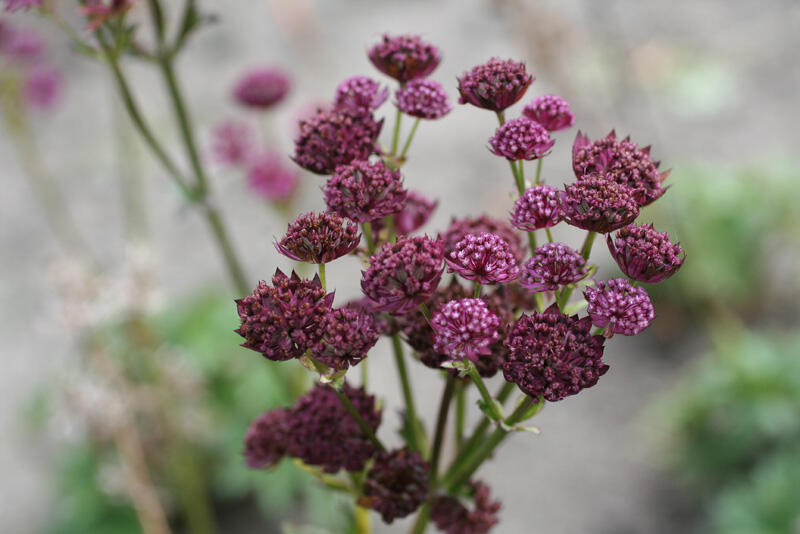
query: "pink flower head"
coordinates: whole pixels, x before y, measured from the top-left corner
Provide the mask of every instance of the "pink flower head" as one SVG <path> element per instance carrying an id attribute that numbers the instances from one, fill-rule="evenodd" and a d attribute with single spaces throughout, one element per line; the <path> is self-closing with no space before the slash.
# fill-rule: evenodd
<path id="1" fill-rule="evenodd" d="M 647 293 L 643 288 L 633 286 L 625 279 L 619 278 L 610 280 L 597 282 L 596 287 L 587 287 L 583 293 L 588 303 L 587 313 L 595 325 L 606 328 L 604 335 L 609 338 L 614 334 L 621 334 L 629 336 L 637 334 L 649 326 L 654 318 L 654 309 L 651 301 Z"/>
<path id="2" fill-rule="evenodd" d="M 418 35 L 405 35 L 391 36 L 384 34 L 381 41 L 370 49 L 368 53 L 369 59 L 378 70 L 402 83 L 429 75 L 438 65 L 441 58 L 438 48 L 424 41 Z"/>
<path id="3" fill-rule="evenodd" d="M 356 224 L 346 220 L 333 213 L 307 213 L 300 216 L 293 222 L 289 224 L 286 235 L 279 241 L 274 242 L 278 252 L 294 260 L 317 264 L 327 263 L 348 254 L 357 248 L 361 238 Z"/>
<path id="4" fill-rule="evenodd" d="M 337 86 L 334 103 L 335 107 L 340 108 L 345 108 L 357 111 L 366 112 L 371 112 L 375 110 L 387 100 L 389 94 L 388 87 L 381 88 L 379 83 L 372 79 L 364 76 L 355 76 L 345 80 Z"/>
<path id="5" fill-rule="evenodd" d="M 573 126 L 575 118 L 569 107 L 569 104 L 561 97 L 554 95 L 543 95 L 535 99 L 523 108 L 523 115 L 539 123 L 550 132 L 558 131 Z"/>
<path id="6" fill-rule="evenodd" d="M 255 194 L 273 202 L 286 202 L 292 197 L 299 185 L 299 177 L 295 171 L 282 163 L 286 156 L 273 152 L 266 152 L 252 160 L 248 173 L 248 186 Z"/>
<path id="7" fill-rule="evenodd" d="M 0 26 L 0 53 L 11 61 L 22 64 L 32 64 L 37 62 L 41 58 L 45 45 L 39 34 L 31 30 L 7 26 Z"/>
<path id="8" fill-rule="evenodd" d="M 215 127 L 213 131 L 212 152 L 216 160 L 222 164 L 234 167 L 244 166 L 251 160 L 255 147 L 254 133 L 251 127 L 245 122 L 234 120 L 226 120 Z"/>
<path id="9" fill-rule="evenodd" d="M 562 220 L 563 215 L 559 200 L 560 193 L 556 188 L 545 185 L 529 187 L 519 199 L 515 201 L 513 210 L 511 214 L 511 224 L 516 228 L 526 231 L 533 231 L 554 226 Z"/>
<path id="10" fill-rule="evenodd" d="M 464 298 L 448 302 L 432 317 L 431 326 L 434 331 L 434 350 L 454 360 L 466 358 L 477 360 L 477 355 L 490 353 L 490 345 L 499 339 L 499 333 L 500 321 L 499 317 L 490 311 L 485 301 L 479 298 Z"/>
<path id="11" fill-rule="evenodd" d="M 438 202 L 431 200 L 417 191 L 409 191 L 403 209 L 395 215 L 395 229 L 398 235 L 406 235 L 410 234 L 424 226 L 437 208 Z"/>
<path id="12" fill-rule="evenodd" d="M 602 177 L 594 175 L 575 182 L 566 187 L 561 197 L 562 208 L 567 222 L 571 225 L 586 230 L 604 234 L 616 230 L 633 222 L 639 213 L 639 191 L 635 191 L 626 186 Z"/>
<path id="13" fill-rule="evenodd" d="M 274 68 L 264 68 L 250 71 L 244 74 L 235 84 L 233 90 L 233 96 L 242 105 L 260 110 L 264 110 L 274 106 L 284 99 L 290 88 L 290 82 L 288 76 L 282 70 Z"/>
<path id="14" fill-rule="evenodd" d="M 31 70 L 24 81 L 23 92 L 24 97 L 27 104 L 32 107 L 44 110 L 51 109 L 57 102 L 61 94 L 62 84 L 62 78 L 58 71 L 48 67 L 42 66 L 38 66 Z"/>
<path id="15" fill-rule="evenodd" d="M 643 192 L 639 199 L 639 205 L 643 207 L 660 198 L 666 191 L 662 184 L 669 174 L 669 170 L 663 173 L 658 170 L 659 164 L 651 159 L 649 146 L 641 149 L 627 137 L 621 140 L 617 139 L 616 135 L 614 130 L 604 138 L 593 141 L 578 131 L 573 147 L 573 169 L 579 180 L 596 173 L 618 183 Z"/>
<path id="16" fill-rule="evenodd" d="M 520 273 L 520 269 L 507 241 L 495 234 L 485 232 L 478 234 L 469 234 L 456 244 L 455 248 L 445 259 L 450 272 L 456 272 L 466 279 L 483 284 L 500 283 L 507 283 L 516 279 Z"/>
<path id="17" fill-rule="evenodd" d="M 34 7 L 41 7 L 42 3 L 42 0 L 4 0 L 5 7 L 6 11 L 12 12 L 20 10 L 28 10 Z"/>
<path id="18" fill-rule="evenodd" d="M 400 212 L 404 206 L 407 194 L 399 171 L 391 171 L 381 160 L 372 163 L 365 161 L 354 161 L 348 165 L 339 166 L 324 188 L 325 199 L 330 211 L 358 222 L 370 222 L 380 218 Z"/>
<path id="19" fill-rule="evenodd" d="M 611 234 L 607 235 L 607 243 L 609 250 L 623 273 L 635 280 L 648 283 L 659 283 L 671 277 L 683 265 L 685 254 L 679 244 L 672 244 L 667 233 L 658 233 L 651 224 L 638 226 L 631 225 L 620 229 L 616 234 L 616 240 L 613 240 Z"/>
<path id="20" fill-rule="evenodd" d="M 536 249 L 533 255 L 524 266 L 520 281 L 520 285 L 532 292 L 554 291 L 566 285 L 575 283 L 587 276 L 586 261 L 578 252 L 562 243 L 548 243 Z"/>
<path id="21" fill-rule="evenodd" d="M 396 92 L 396 105 L 398 109 L 407 115 L 422 119 L 438 119 L 450 112 L 452 108 L 447 94 L 439 82 L 426 79 L 417 79 L 409 82 Z"/>
<path id="22" fill-rule="evenodd" d="M 457 244 L 468 234 L 478 234 L 484 232 L 495 234 L 499 236 L 508 243 L 515 258 L 520 262 L 524 259 L 526 252 L 523 246 L 522 236 L 506 221 L 483 215 L 478 217 L 459 219 L 452 219 L 450 225 L 441 237 L 445 244 L 445 256 L 448 257 L 455 249 Z"/>
<path id="23" fill-rule="evenodd" d="M 551 139 L 548 131 L 539 123 L 526 117 L 520 117 L 509 121 L 498 128 L 493 136 L 489 141 L 492 153 L 512 161 L 523 160 L 534 160 L 544 157 L 552 147 L 555 141 Z"/>
<path id="24" fill-rule="evenodd" d="M 497 112 L 503 111 L 521 99 L 534 79 L 533 75 L 527 73 L 524 63 L 496 58 L 491 58 L 487 63 L 478 65 L 458 79 L 458 89 L 461 96 L 458 103 L 464 104 L 471 104 L 477 107 Z"/>

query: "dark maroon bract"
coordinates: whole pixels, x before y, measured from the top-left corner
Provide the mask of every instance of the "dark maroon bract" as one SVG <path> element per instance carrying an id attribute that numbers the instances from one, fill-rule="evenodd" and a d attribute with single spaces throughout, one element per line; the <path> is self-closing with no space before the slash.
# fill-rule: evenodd
<path id="1" fill-rule="evenodd" d="M 295 221 L 289 224 L 286 235 L 279 241 L 274 242 L 276 249 L 285 256 L 293 260 L 316 264 L 327 263 L 352 252 L 358 247 L 361 237 L 356 224 L 332 213 L 308 213 L 298 217 Z"/>
<path id="2" fill-rule="evenodd" d="M 424 77 L 431 73 L 438 65 L 441 59 L 439 50 L 433 45 L 422 40 L 418 35 L 405 35 L 391 36 L 384 34 L 382 40 L 371 48 L 368 53 L 369 59 L 378 70 L 402 83 L 418 78 Z"/>
<path id="3" fill-rule="evenodd" d="M 458 80 L 458 88 L 460 95 L 459 103 L 472 105 L 481 108 L 497 112 L 501 112 L 521 99 L 534 79 L 533 75 L 528 74 L 523 63 L 510 60 L 502 60 L 498 58 L 491 58 L 487 63 L 476 66 L 470 71 L 463 74 Z"/>
<path id="4" fill-rule="evenodd" d="M 659 233 L 650 225 L 635 226 L 631 225 L 617 231 L 615 240 L 609 233 L 607 237 L 607 245 L 612 256 L 623 273 L 635 280 L 647 283 L 659 283 L 669 278 L 682 266 L 685 259 L 685 254 L 679 244 L 672 243 L 667 233 Z"/>
<path id="5" fill-rule="evenodd" d="M 330 211 L 358 222 L 369 222 L 398 213 L 404 208 L 407 194 L 400 173 L 389 169 L 382 161 L 371 162 L 367 161 L 355 161 L 350 164 L 338 167 L 324 188 L 325 201 Z"/>

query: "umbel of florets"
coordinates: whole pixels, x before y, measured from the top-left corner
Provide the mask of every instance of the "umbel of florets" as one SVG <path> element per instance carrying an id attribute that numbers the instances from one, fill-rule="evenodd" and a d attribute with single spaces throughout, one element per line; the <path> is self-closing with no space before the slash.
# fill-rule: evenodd
<path id="1" fill-rule="evenodd" d="M 635 335 L 647 328 L 654 318 L 654 309 L 651 301 L 647 293 L 643 288 L 633 286 L 625 279 L 619 278 L 610 280 L 597 282 L 596 287 L 587 287 L 583 293 L 588 303 L 587 313 L 595 325 L 605 328 L 604 336 L 610 337 L 614 334 Z"/>
<path id="2" fill-rule="evenodd" d="M 507 221 L 483 215 L 478 217 L 458 219 L 453 218 L 448 229 L 440 236 L 444 243 L 446 258 L 455 250 L 457 244 L 467 235 L 485 232 L 497 235 L 507 242 L 514 257 L 520 262 L 524 259 L 526 252 L 523 246 L 522 236 Z"/>
<path id="3" fill-rule="evenodd" d="M 276 270 L 271 286 L 262 281 L 251 295 L 235 301 L 241 322 L 241 327 L 235 331 L 246 340 L 242 346 L 261 353 L 266 358 L 276 361 L 283 361 L 302 356 L 309 349 L 320 339 L 322 324 L 330 310 L 334 297 L 333 293 L 326 294 L 317 275 L 313 280 L 303 280 L 294 271 L 289 278 L 281 270 Z"/>
<path id="4" fill-rule="evenodd" d="M 260 416 L 250 425 L 245 436 L 245 444 L 244 455 L 248 468 L 269 468 L 274 466 L 287 454 L 288 438 L 288 428 L 289 410 L 283 409 L 277 409 L 265 413 Z"/>
<path id="5" fill-rule="evenodd" d="M 496 130 L 495 134 L 489 141 L 492 153 L 512 161 L 525 160 L 533 160 L 541 158 L 547 154 L 554 144 L 554 140 L 551 139 L 549 133 L 541 124 L 526 117 L 519 117 L 505 123 Z"/>
<path id="6" fill-rule="evenodd" d="M 503 373 L 506 380 L 515 383 L 525 393 L 533 398 L 543 397 L 546 401 L 555 402 L 596 384 L 599 378 L 608 371 L 609 366 L 602 362 L 604 337 L 590 334 L 592 320 L 587 317 L 568 316 L 560 312 L 558 306 L 554 304 L 542 313 L 524 314 L 517 320 L 506 341 L 509 352 L 503 367 Z"/>
<path id="7" fill-rule="evenodd" d="M 652 225 L 632 225 L 620 229 L 616 234 L 616 239 L 612 239 L 612 235 L 607 235 L 607 243 L 609 250 L 622 272 L 632 279 L 647 283 L 659 283 L 672 276 L 683 265 L 685 254 L 679 244 L 672 243 L 667 233 L 660 233 L 655 230 Z"/>
<path id="8" fill-rule="evenodd" d="M 396 93 L 396 105 L 399 110 L 410 116 L 422 119 L 438 119 L 450 112 L 452 108 L 447 94 L 439 82 L 426 79 L 411 80 Z"/>
<path id="9" fill-rule="evenodd" d="M 561 97 L 554 95 L 544 95 L 536 98 L 523 108 L 523 115 L 535 121 L 551 132 L 557 131 L 571 127 L 575 123 L 575 118 L 569 107 L 568 103 Z"/>
<path id="10" fill-rule="evenodd" d="M 363 506 L 368 507 L 379 512 L 386 523 L 392 523 L 394 519 L 404 517 L 414 512 L 423 502 L 427 496 L 429 479 L 427 462 L 422 459 L 419 454 L 406 448 L 379 453 L 365 480 L 363 489 L 364 495 L 358 502 Z"/>
<path id="11" fill-rule="evenodd" d="M 312 348 L 313 357 L 336 371 L 341 371 L 359 363 L 366 357 L 369 350 L 377 343 L 379 336 L 374 320 L 371 314 L 352 308 L 342 308 L 331 311 L 326 317 L 322 324 L 320 340 Z"/>
<path id="12" fill-rule="evenodd" d="M 357 248 L 361 238 L 356 224 L 332 213 L 307 213 L 299 217 L 293 222 L 289 224 L 286 235 L 279 241 L 274 242 L 276 249 L 282 254 L 294 260 L 317 264 L 330 262 L 351 252 Z"/>
<path id="13" fill-rule="evenodd" d="M 489 487 L 481 481 L 470 482 L 474 504 L 474 509 L 470 510 L 456 498 L 447 496 L 438 497 L 434 499 L 431 510 L 431 519 L 441 531 L 447 534 L 487 534 L 498 521 L 497 514 L 501 507 L 500 502 L 491 500 Z"/>
<path id="14" fill-rule="evenodd" d="M 511 224 L 516 228 L 526 231 L 533 231 L 554 226 L 562 220 L 563 215 L 561 206 L 559 201 L 560 193 L 556 188 L 545 185 L 539 185 L 528 188 L 515 202 L 511 216 Z"/>
<path id="15" fill-rule="evenodd" d="M 456 244 L 455 248 L 445 259 L 449 268 L 449 272 L 455 272 L 465 278 L 482 284 L 503 283 L 511 282 L 519 276 L 520 270 L 515 258 L 508 243 L 498 235 L 483 232 L 479 234 L 469 234 Z"/>
<path id="16" fill-rule="evenodd" d="M 389 169 L 381 160 L 373 162 L 365 161 L 355 161 L 348 165 L 339 166 L 324 188 L 325 200 L 329 210 L 358 222 L 370 222 L 400 212 L 403 208 L 406 200 L 407 192 L 403 185 L 400 173 Z"/>
<path id="17" fill-rule="evenodd" d="M 575 182 L 566 187 L 564 192 L 561 196 L 561 204 L 565 219 L 569 224 L 585 230 L 604 234 L 616 230 L 633 222 L 639 214 L 638 191 L 633 190 L 626 186 L 599 176 L 595 175 Z"/>
<path id="18" fill-rule="evenodd" d="M 575 250 L 562 243 L 553 242 L 545 244 L 535 250 L 531 258 L 525 264 L 518 284 L 532 292 L 554 291 L 565 285 L 576 283 L 587 276 L 586 260 Z"/>
<path id="19" fill-rule="evenodd" d="M 443 245 L 440 239 L 435 240 L 425 236 L 399 237 L 397 243 L 385 243 L 378 253 L 370 257 L 370 267 L 362 273 L 361 287 L 365 295 L 373 301 L 376 310 L 397 313 L 405 313 L 428 301 L 436 290 L 443 272 Z"/>
<path id="20" fill-rule="evenodd" d="M 368 77 L 362 76 L 355 76 L 347 79 L 340 83 L 336 90 L 334 102 L 335 107 L 353 110 L 359 112 L 371 113 L 387 100 L 389 93 L 388 87 L 381 88 L 378 82 Z"/>
<path id="21" fill-rule="evenodd" d="M 441 58 L 438 48 L 422 40 L 418 35 L 405 35 L 391 36 L 384 34 L 382 40 L 371 48 L 368 53 L 369 59 L 378 70 L 402 83 L 429 75 L 438 65 Z"/>
<path id="22" fill-rule="evenodd" d="M 383 124 L 383 119 L 376 121 L 370 113 L 344 108 L 328 110 L 319 110 L 315 115 L 299 124 L 300 132 L 295 141 L 295 153 L 293 159 L 300 166 L 316 174 L 331 174 L 340 165 L 345 165 L 354 160 L 364 160 L 377 151 L 376 141 Z"/>
<path id="23" fill-rule="evenodd" d="M 470 71 L 462 75 L 458 80 L 458 88 L 460 95 L 459 104 L 471 104 L 477 107 L 497 112 L 501 112 L 521 99 L 534 79 L 533 75 L 528 74 L 523 63 L 510 60 L 502 60 L 498 58 L 491 58 L 487 63 L 476 66 Z"/>
<path id="24" fill-rule="evenodd" d="M 434 331 L 434 350 L 453 359 L 469 358 L 477 361 L 478 355 L 491 353 L 489 346 L 499 339 L 500 318 L 489 310 L 485 301 L 478 298 L 465 298 L 448 302 L 432 317 L 431 326 Z"/>
<path id="25" fill-rule="evenodd" d="M 274 106 L 283 100 L 290 88 L 289 78 L 282 70 L 271 69 L 259 69 L 248 72 L 235 84 L 233 92 L 235 99 L 241 104 L 248 107 L 264 110 Z"/>

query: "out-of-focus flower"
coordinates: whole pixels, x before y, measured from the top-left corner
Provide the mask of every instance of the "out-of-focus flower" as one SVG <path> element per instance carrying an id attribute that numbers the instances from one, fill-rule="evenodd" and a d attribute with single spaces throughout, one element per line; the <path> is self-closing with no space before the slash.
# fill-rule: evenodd
<path id="1" fill-rule="evenodd" d="M 405 35 L 391 36 L 384 34 L 381 41 L 369 50 L 368 57 L 375 67 L 385 74 L 397 80 L 402 84 L 416 78 L 422 78 L 431 73 L 438 65 L 441 58 L 438 48 L 424 41 L 418 35 Z"/>
<path id="2" fill-rule="evenodd" d="M 494 135 L 489 141 L 492 153 L 512 161 L 523 160 L 534 160 L 544 157 L 552 147 L 555 141 L 551 139 L 548 131 L 539 123 L 526 117 L 520 117 L 509 121 L 497 128 Z"/>
<path id="3" fill-rule="evenodd" d="M 396 243 L 385 243 L 379 251 L 370 258 L 370 266 L 362 275 L 361 286 L 364 294 L 374 302 L 376 310 L 397 313 L 406 313 L 417 308 L 419 304 L 427 302 L 436 290 L 443 272 L 443 245 L 440 239 L 435 240 L 425 236 L 399 237 Z"/>
<path id="4" fill-rule="evenodd" d="M 579 180 L 596 173 L 618 183 L 643 192 L 638 200 L 640 206 L 648 205 L 663 195 L 666 191 L 662 184 L 669 174 L 669 170 L 663 173 L 658 170 L 659 164 L 650 158 L 650 146 L 640 149 L 628 137 L 618 140 L 613 130 L 607 137 L 593 141 L 579 131 L 573 145 L 573 169 Z"/>
<path id="5" fill-rule="evenodd" d="M 357 225 L 333 213 L 307 213 L 300 216 L 288 226 L 287 233 L 280 241 L 276 241 L 275 246 L 278 252 L 294 260 L 317 264 L 330 262 L 351 252 L 359 246 L 360 236 Z"/>
<path id="6" fill-rule="evenodd" d="M 20 10 L 27 10 L 36 7 L 41 7 L 42 3 L 42 0 L 4 0 L 4 4 L 6 11 L 12 12 Z"/>
<path id="7" fill-rule="evenodd" d="M 303 280 L 294 271 L 289 278 L 281 270 L 276 270 L 271 286 L 262 281 L 250 296 L 235 300 L 241 323 L 241 327 L 235 331 L 246 340 L 242 346 L 260 353 L 265 357 L 274 361 L 283 361 L 302 356 L 309 349 L 320 339 L 322 325 L 331 308 L 334 297 L 333 293 L 326 294 L 317 275 L 313 280 Z"/>
<path id="8" fill-rule="evenodd" d="M 523 115 L 539 123 L 550 132 L 557 131 L 571 127 L 575 123 L 575 118 L 569 107 L 568 103 L 562 98 L 556 95 L 544 95 L 536 98 L 523 108 Z"/>
<path id="9" fill-rule="evenodd" d="M 369 77 L 361 76 L 354 76 L 345 80 L 337 87 L 334 101 L 334 105 L 338 108 L 345 108 L 357 111 L 370 113 L 375 110 L 387 100 L 389 93 L 388 87 L 381 88 L 379 83 Z"/>
<path id="10" fill-rule="evenodd" d="M 252 158 L 255 148 L 254 134 L 251 127 L 244 122 L 235 120 L 226 120 L 215 127 L 212 133 L 212 152 L 216 160 L 222 164 L 235 167 L 242 166 L 248 163 Z"/>
<path id="11" fill-rule="evenodd" d="M 637 226 L 633 225 L 622 228 L 616 234 L 616 240 L 612 239 L 611 234 L 607 235 L 607 244 L 611 254 L 624 274 L 637 281 L 649 283 L 659 283 L 673 275 L 683 264 L 686 255 L 679 244 L 671 242 L 667 233 L 658 233 L 651 224 Z"/>
<path id="12" fill-rule="evenodd" d="M 523 246 L 522 236 L 506 221 L 484 215 L 477 217 L 458 219 L 453 218 L 447 230 L 440 236 L 445 245 L 445 255 L 448 256 L 455 250 L 456 244 L 469 234 L 478 234 L 484 232 L 498 235 L 509 244 L 512 253 L 519 263 L 524 259 L 526 252 Z"/>
<path id="13" fill-rule="evenodd" d="M 396 518 L 400 518 L 410 515 L 424 502 L 428 491 L 428 464 L 421 458 L 419 454 L 406 448 L 402 448 L 378 454 L 373 465 L 370 469 L 364 482 L 363 489 L 364 496 L 359 499 L 359 504 L 377 511 L 386 523 L 392 523 Z"/>
<path id="14" fill-rule="evenodd" d="M 417 79 L 409 82 L 396 92 L 396 105 L 398 109 L 407 115 L 422 119 L 438 119 L 450 112 L 452 108 L 447 94 L 439 82 L 426 79 Z"/>
<path id="15" fill-rule="evenodd" d="M 348 165 L 339 166 L 324 188 L 326 204 L 331 211 L 358 222 L 370 222 L 380 218 L 400 212 L 404 208 L 407 192 L 404 188 L 400 173 L 387 168 L 381 160 L 372 163 L 368 161 L 354 161 Z"/>
<path id="16" fill-rule="evenodd" d="M 376 153 L 376 141 L 383 124 L 383 119 L 376 121 L 371 114 L 345 109 L 319 110 L 316 115 L 300 122 L 300 132 L 295 141 L 295 150 L 294 161 L 302 167 L 316 174 L 332 174 L 339 165 L 345 165 L 355 160 L 367 160 L 371 154 Z"/>
<path id="17" fill-rule="evenodd" d="M 341 469 L 354 472 L 362 470 L 365 463 L 377 453 L 375 446 L 363 432 L 351 415 L 344 407 L 332 388 L 317 384 L 308 394 L 300 398 L 294 408 L 291 409 L 288 424 L 289 443 L 287 448 L 289 454 L 300 459 L 307 464 L 321 467 L 325 472 L 334 473 Z M 361 388 L 352 387 L 345 383 L 341 392 L 348 397 L 358 412 L 374 433 L 381 423 L 381 412 L 376 406 L 374 397 L 368 394 Z"/>
<path id="18" fill-rule="evenodd" d="M 261 468 L 269 468 L 274 466 L 287 454 L 288 434 L 288 409 L 276 409 L 265 413 L 260 416 L 250 425 L 245 436 L 244 455 L 248 467 L 256 469 Z"/>
<path id="19" fill-rule="evenodd" d="M 450 272 L 456 272 L 466 279 L 485 284 L 511 282 L 519 276 L 520 269 L 508 243 L 501 236 L 484 232 L 479 234 L 469 234 L 456 244 L 455 249 L 445 257 Z"/>
<path id="20" fill-rule="evenodd" d="M 251 163 L 247 176 L 248 186 L 255 194 L 273 202 L 286 202 L 292 197 L 299 185 L 299 178 L 295 170 L 283 164 L 285 156 L 275 152 L 268 151 L 254 158 Z"/>
<path id="21" fill-rule="evenodd" d="M 542 313 L 524 314 L 517 320 L 506 342 L 510 352 L 503 366 L 503 373 L 506 380 L 517 384 L 522 391 L 534 399 L 541 397 L 550 402 L 555 402 L 596 384 L 599 378 L 608 371 L 609 366 L 602 362 L 604 337 L 590 334 L 592 323 L 590 317 L 565 316 L 554 304 Z"/>
<path id="22" fill-rule="evenodd" d="M 430 218 L 437 207 L 438 202 L 429 199 L 421 193 L 409 190 L 402 210 L 394 215 L 395 232 L 399 235 L 406 235 L 410 234 L 424 226 Z M 381 218 L 372 222 L 373 231 L 377 233 L 384 228 Z"/>
<path id="23" fill-rule="evenodd" d="M 567 223 L 582 229 L 604 234 L 616 230 L 633 222 L 639 214 L 639 204 L 637 200 L 640 190 L 635 191 L 626 186 L 602 177 L 596 175 L 579 180 L 567 186 L 561 197 L 562 207 Z"/>
<path id="24" fill-rule="evenodd" d="M 477 107 L 497 112 L 501 112 L 521 99 L 534 79 L 533 75 L 527 73 L 524 63 L 496 58 L 491 58 L 487 63 L 476 66 L 470 71 L 462 75 L 458 80 L 458 89 L 461 96 L 458 103 L 465 104 L 471 104 Z"/>
<path id="25" fill-rule="evenodd" d="M 0 26 L 0 53 L 12 62 L 24 64 L 33 64 L 40 60 L 45 46 L 44 42 L 38 34 L 31 30 L 11 26 L 7 24 L 4 26 Z"/>
<path id="26" fill-rule="evenodd" d="M 521 197 L 516 200 L 511 215 L 511 224 L 516 228 L 526 231 L 533 231 L 554 226 L 562 220 L 563 215 L 559 200 L 560 193 L 556 188 L 545 185 L 539 185 L 528 188 Z"/>
<path id="27" fill-rule="evenodd" d="M 39 66 L 32 69 L 27 75 L 24 81 L 23 92 L 24 99 L 29 106 L 45 110 L 50 109 L 57 103 L 62 89 L 62 78 L 58 71 L 46 66 Z"/>
<path id="28" fill-rule="evenodd" d="M 586 261 L 578 252 L 562 243 L 548 243 L 536 249 L 533 255 L 525 264 L 519 282 L 521 286 L 532 292 L 553 291 L 558 289 L 562 286 L 575 283 L 584 278 L 587 274 Z"/>
<path id="29" fill-rule="evenodd" d="M 470 482 L 475 508 L 471 510 L 467 509 L 458 499 L 448 496 L 440 496 L 435 498 L 431 509 L 431 518 L 438 528 L 446 534 L 488 534 L 492 527 L 498 523 L 497 514 L 501 507 L 501 502 L 491 500 L 489 487 L 481 481 Z"/>
<path id="30" fill-rule="evenodd" d="M 477 360 L 477 355 L 490 353 L 489 346 L 499 339 L 498 329 L 500 325 L 500 319 L 488 309 L 486 302 L 479 298 L 465 298 L 448 302 L 437 312 L 432 316 L 431 325 L 434 331 L 434 350 L 455 360 L 466 358 Z"/>
<path id="31" fill-rule="evenodd" d="M 352 308 L 340 308 L 329 313 L 323 323 L 321 340 L 311 349 L 315 358 L 336 371 L 342 371 L 361 362 L 366 357 L 369 350 L 377 343 L 379 336 L 372 315 Z"/>
<path id="32" fill-rule="evenodd" d="M 233 90 L 233 96 L 242 105 L 260 110 L 265 110 L 274 106 L 284 99 L 290 88 L 290 83 L 288 75 L 280 69 L 272 68 L 265 68 L 250 71 L 244 74 L 235 84 Z"/>
<path id="33" fill-rule="evenodd" d="M 629 336 L 638 334 L 650 325 L 655 315 L 652 303 L 647 293 L 643 288 L 633 286 L 625 279 L 619 278 L 610 280 L 597 282 L 596 287 L 587 287 L 583 293 L 588 303 L 587 312 L 593 323 L 598 326 L 606 328 L 604 335 L 609 338 L 614 334 L 621 334 Z"/>
<path id="34" fill-rule="evenodd" d="M 87 0 L 81 10 L 88 22 L 87 30 L 92 31 L 96 29 L 112 18 L 122 15 L 128 11 L 133 6 L 133 0 Z"/>

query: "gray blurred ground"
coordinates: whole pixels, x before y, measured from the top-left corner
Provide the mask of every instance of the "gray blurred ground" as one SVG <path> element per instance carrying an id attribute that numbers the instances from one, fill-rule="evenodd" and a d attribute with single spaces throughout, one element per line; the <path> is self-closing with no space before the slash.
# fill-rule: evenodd
<path id="1" fill-rule="evenodd" d="M 338 80 L 353 74 L 374 74 L 363 51 L 385 31 L 419 33 L 442 48 L 445 59 L 433 77 L 443 82 L 455 99 L 455 76 L 493 55 L 523 59 L 538 78 L 527 97 L 555 91 L 571 102 L 579 128 L 595 138 L 613 128 L 642 144 L 654 144 L 653 152 L 679 181 L 681 162 L 696 160 L 724 163 L 763 161 L 792 154 L 798 148 L 800 7 L 795 1 L 756 2 L 740 0 L 654 2 L 571 0 L 557 2 L 452 0 L 438 1 L 318 1 L 312 11 L 297 16 L 298 3 L 273 2 L 204 2 L 221 17 L 219 23 L 197 35 L 179 68 L 201 133 L 223 117 L 238 113 L 227 97 L 229 84 L 245 66 L 278 64 L 293 72 L 295 89 L 289 102 L 275 116 L 279 147 L 288 154 L 294 115 L 308 102 L 329 99 Z M 679 375 L 674 358 L 648 356 L 642 340 L 614 339 L 606 352 L 613 369 L 595 388 L 547 409 L 537 420 L 542 436 L 516 436 L 481 473 L 504 503 L 499 534 L 546 530 L 552 533 L 652 533 L 676 531 L 682 520 L 662 505 L 671 487 L 659 476 L 658 461 L 649 437 L 659 423 L 641 419 L 642 408 Z M 23 430 L 18 412 L 34 391 L 74 370 L 74 334 L 59 321 L 52 305 L 52 271 L 62 255 L 42 219 L 8 142 L 0 145 L 3 190 L 0 196 L 0 351 L 2 355 L 0 427 L 0 523 L 4 532 L 36 532 L 55 496 L 48 472 L 69 427 L 44 443 Z M 119 110 L 104 70 L 68 52 L 65 41 L 54 33 L 51 43 L 68 79 L 68 96 L 56 115 L 36 120 L 46 163 L 58 179 L 77 220 L 108 268 L 119 268 L 123 257 L 119 186 L 120 164 L 112 132 L 119 130 Z M 492 114 L 461 106 L 443 121 L 421 125 L 405 173 L 407 184 L 441 200 L 430 229 L 444 229 L 450 216 L 486 212 L 501 216 L 509 209 L 509 169 L 484 149 L 496 123 Z M 126 172 L 136 168 L 144 178 L 162 300 L 184 296 L 194 289 L 226 280 L 202 221 L 186 210 L 160 170 L 132 139 L 133 156 L 123 162 Z M 284 223 L 247 194 L 236 175 L 216 172 L 213 185 L 253 282 L 288 264 L 274 255 L 270 242 Z M 147 68 L 131 67 L 145 109 L 160 132 L 166 132 L 176 154 L 172 125 L 157 79 Z M 554 153 L 545 161 L 543 178 L 554 185 L 569 180 L 572 130 L 559 135 Z M 358 293 L 352 263 L 333 264 L 329 276 L 342 298 Z M 413 376 L 423 405 L 432 411 L 438 401 L 433 375 L 414 363 Z M 321 209 L 320 179 L 309 175 L 298 210 Z M 372 367 L 376 385 L 386 391 L 391 406 L 399 399 L 396 386 L 375 362 Z M 406 524 L 400 522 L 385 532 L 402 532 Z M 386 352 L 371 357 L 390 365 Z"/>

